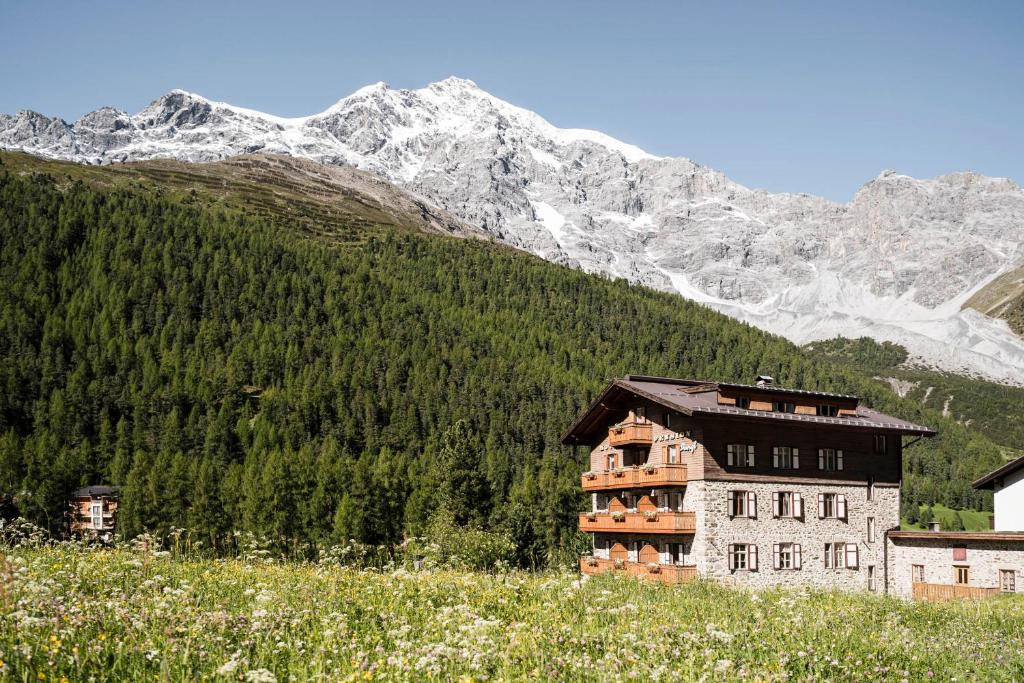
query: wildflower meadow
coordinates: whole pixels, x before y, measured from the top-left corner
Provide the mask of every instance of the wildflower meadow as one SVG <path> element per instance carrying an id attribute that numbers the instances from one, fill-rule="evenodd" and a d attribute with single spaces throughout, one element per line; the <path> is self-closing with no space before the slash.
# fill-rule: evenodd
<path id="1" fill-rule="evenodd" d="M 582 580 L 575 572 L 488 572 L 460 569 L 388 567 L 369 569 L 343 565 L 345 553 L 330 554 L 318 562 L 277 561 L 257 556 L 207 560 L 137 545 L 98 549 L 67 544 L 44 544 L 5 549 L 0 564 L 0 679 L 15 681 L 121 681 L 558 680 L 906 680 L 1019 680 L 1024 678 L 1024 599 L 1010 598 L 942 605 L 912 604 L 885 597 L 788 590 L 749 592 L 703 583 L 666 587 L 615 575 Z"/>

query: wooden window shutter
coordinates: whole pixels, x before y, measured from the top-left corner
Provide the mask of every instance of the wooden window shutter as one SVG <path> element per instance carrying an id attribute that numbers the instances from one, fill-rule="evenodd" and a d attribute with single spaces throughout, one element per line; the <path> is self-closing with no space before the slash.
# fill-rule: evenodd
<path id="1" fill-rule="evenodd" d="M 735 516 L 736 510 L 736 506 L 735 502 L 736 498 L 736 491 L 729 490 L 728 493 L 728 513 L 730 517 Z"/>
<path id="2" fill-rule="evenodd" d="M 792 448 L 792 469 L 799 469 L 799 448 Z"/>
<path id="3" fill-rule="evenodd" d="M 746 465 L 749 467 L 755 467 L 755 447 L 752 445 L 746 445 L 747 455 L 747 460 Z"/>
<path id="4" fill-rule="evenodd" d="M 727 466 L 734 466 L 735 462 L 735 446 L 731 444 L 727 446 Z"/>
<path id="5" fill-rule="evenodd" d="M 793 568 L 797 570 L 801 569 L 802 563 L 802 553 L 800 544 L 793 544 L 792 548 L 793 556 Z"/>
<path id="6" fill-rule="evenodd" d="M 757 519 L 756 494 L 752 491 L 746 493 L 747 499 L 747 517 Z"/>
<path id="7" fill-rule="evenodd" d="M 751 571 L 757 571 L 758 567 L 758 553 L 756 545 L 747 545 L 748 553 L 748 566 Z"/>
<path id="8" fill-rule="evenodd" d="M 773 447 L 773 468 L 779 468 L 780 463 L 779 462 L 779 447 Z"/>
<path id="9" fill-rule="evenodd" d="M 777 570 L 781 568 L 780 549 L 780 544 L 773 544 L 773 569 Z"/>
<path id="10" fill-rule="evenodd" d="M 793 493 L 793 506 L 792 508 L 793 516 L 797 518 L 803 518 L 803 504 L 802 495 L 799 493 Z"/>
<path id="11" fill-rule="evenodd" d="M 780 517 L 780 493 L 776 491 L 772 495 L 773 517 Z"/>
<path id="12" fill-rule="evenodd" d="M 818 516 L 820 519 L 825 517 L 825 509 L 824 494 L 819 492 L 818 497 Z"/>
<path id="13" fill-rule="evenodd" d="M 833 545 L 830 543 L 826 543 L 824 547 L 824 565 L 826 569 L 832 568 L 833 560 Z"/>
<path id="14" fill-rule="evenodd" d="M 729 544 L 727 549 L 728 555 L 728 567 L 730 571 L 736 570 L 736 561 L 735 544 Z"/>
<path id="15" fill-rule="evenodd" d="M 838 518 L 845 519 L 847 518 L 847 503 L 846 498 L 844 494 L 838 494 L 837 496 L 836 507 L 837 505 L 836 515 Z"/>
<path id="16" fill-rule="evenodd" d="M 846 554 L 845 563 L 847 568 L 855 569 L 859 566 L 858 559 L 858 546 L 854 543 L 846 543 Z"/>
<path id="17" fill-rule="evenodd" d="M 825 470 L 824 454 L 824 450 L 819 448 L 818 453 L 818 466 L 819 470 Z"/>
<path id="18" fill-rule="evenodd" d="M 836 466 L 837 470 L 844 470 L 843 455 L 843 450 L 836 450 Z"/>

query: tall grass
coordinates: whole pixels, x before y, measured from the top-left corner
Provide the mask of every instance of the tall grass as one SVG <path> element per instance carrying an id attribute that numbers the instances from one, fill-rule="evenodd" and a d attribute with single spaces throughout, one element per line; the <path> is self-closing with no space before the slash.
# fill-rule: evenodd
<path id="1" fill-rule="evenodd" d="M 1024 600 L 1016 598 L 946 605 L 910 604 L 884 597 L 809 591 L 747 592 L 701 583 L 684 586 L 652 585 L 621 576 L 581 580 L 575 573 L 476 572 L 461 570 L 355 569 L 335 562 L 291 563 L 252 558 L 191 559 L 144 548 L 92 549 L 67 545 L 10 548 L 0 568 L 6 578 L 0 598 L 0 678 L 13 681 L 360 680 L 723 680 L 1019 680 L 1024 678 Z"/>

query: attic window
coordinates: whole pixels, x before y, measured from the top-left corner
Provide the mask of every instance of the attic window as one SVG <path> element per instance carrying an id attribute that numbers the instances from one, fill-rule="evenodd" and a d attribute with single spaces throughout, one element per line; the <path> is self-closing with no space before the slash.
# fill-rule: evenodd
<path id="1" fill-rule="evenodd" d="M 750 401 L 749 397 L 736 397 L 736 407 L 742 409 L 749 409 Z"/>
<path id="2" fill-rule="evenodd" d="M 773 401 L 773 411 L 777 412 L 788 413 L 795 413 L 795 404 L 791 402 L 779 401 Z"/>
<path id="3" fill-rule="evenodd" d="M 836 417 L 838 414 L 838 408 L 836 405 L 828 404 L 822 404 L 817 406 L 817 416 Z"/>

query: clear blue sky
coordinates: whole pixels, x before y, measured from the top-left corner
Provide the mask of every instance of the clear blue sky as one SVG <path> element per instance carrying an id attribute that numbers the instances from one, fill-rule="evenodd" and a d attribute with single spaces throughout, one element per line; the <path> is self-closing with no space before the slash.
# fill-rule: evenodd
<path id="1" fill-rule="evenodd" d="M 111 105 L 134 112 L 174 86 L 282 116 L 318 112 L 358 87 L 381 79 L 396 87 L 418 87 L 453 74 L 469 78 L 494 95 L 537 112 L 558 126 L 595 128 L 660 155 L 682 155 L 721 170 L 739 182 L 776 191 L 805 191 L 843 201 L 886 167 L 923 178 L 965 169 L 1024 181 L 1024 2 L 817 2 L 772 6 L 768 3 L 703 3 L 514 1 L 314 3 L 274 2 L 19 2 L 0 3 L 0 112 L 29 108 L 71 120 L 98 106 Z"/>

